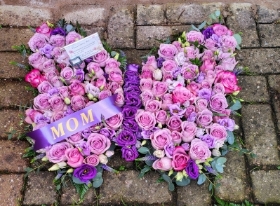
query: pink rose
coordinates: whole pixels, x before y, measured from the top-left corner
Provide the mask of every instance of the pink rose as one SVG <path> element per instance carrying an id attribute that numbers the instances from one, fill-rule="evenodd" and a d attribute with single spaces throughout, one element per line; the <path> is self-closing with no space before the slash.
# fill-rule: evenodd
<path id="1" fill-rule="evenodd" d="M 225 141 L 227 137 L 227 132 L 224 126 L 223 126 L 219 124 L 216 123 L 212 124 L 209 128 L 209 134 L 215 138 L 215 140 L 218 140 Z"/>
<path id="2" fill-rule="evenodd" d="M 45 72 L 45 77 L 50 83 L 50 80 L 54 77 L 59 75 L 58 71 L 56 70 L 52 70 L 54 71 L 50 71 L 46 73 Z"/>
<path id="3" fill-rule="evenodd" d="M 187 58 L 185 57 L 185 53 L 183 52 L 179 52 L 175 57 L 174 59 L 178 66 L 180 66 L 184 64 L 185 62 L 186 64 Z"/>
<path id="4" fill-rule="evenodd" d="M 87 143 L 91 152 L 97 155 L 103 154 L 105 152 L 110 148 L 111 143 L 110 139 L 105 136 L 101 134 L 95 133 L 91 133 L 88 138 Z"/>
<path id="5" fill-rule="evenodd" d="M 144 106 L 146 102 L 150 100 L 153 100 L 154 99 L 154 95 L 152 91 L 150 90 L 146 90 L 142 92 L 140 96 L 143 104 Z"/>
<path id="6" fill-rule="evenodd" d="M 188 32 L 186 36 L 187 40 L 187 41 L 192 42 L 197 42 L 201 44 L 204 40 L 204 35 L 200 32 L 195 31 L 192 31 Z"/>
<path id="7" fill-rule="evenodd" d="M 194 82 L 196 81 L 192 81 L 187 85 L 187 89 L 192 93 L 197 96 L 199 89 L 200 91 L 201 85 L 201 84 Z"/>
<path id="8" fill-rule="evenodd" d="M 221 93 L 224 94 L 225 93 L 225 89 L 223 85 L 221 83 L 217 83 L 215 84 L 214 84 L 212 92 L 213 92 L 213 94 Z"/>
<path id="9" fill-rule="evenodd" d="M 40 48 L 42 48 L 46 45 L 48 41 L 48 37 L 46 35 L 38 33 L 35 33 L 30 39 L 28 43 L 28 44 L 30 48 L 33 52 L 37 52 Z"/>
<path id="10" fill-rule="evenodd" d="M 214 52 L 210 50 L 205 50 L 203 53 L 202 61 L 203 59 L 203 61 L 207 59 L 212 59 L 214 56 Z"/>
<path id="11" fill-rule="evenodd" d="M 34 98 L 34 106 L 36 109 L 43 110 L 49 110 L 51 107 L 48 101 L 49 97 L 50 98 L 49 94 L 45 93 L 41 94 L 40 94 Z"/>
<path id="12" fill-rule="evenodd" d="M 214 83 L 216 76 L 216 72 L 211 70 L 208 70 L 206 73 L 205 81 L 207 81 L 212 85 Z"/>
<path id="13" fill-rule="evenodd" d="M 69 57 L 67 53 L 65 52 L 67 51 L 63 51 L 58 57 L 56 60 L 59 64 L 59 67 L 62 68 L 63 68 L 70 65 L 69 61 Z"/>
<path id="14" fill-rule="evenodd" d="M 38 91 L 41 93 L 49 93 L 47 92 L 53 88 L 53 86 L 47 81 L 42 81 L 38 86 Z"/>
<path id="15" fill-rule="evenodd" d="M 182 140 L 185 142 L 191 142 L 193 140 L 195 136 L 197 131 L 197 127 L 195 123 L 193 122 L 184 121 L 182 124 L 182 133 L 181 131 L 182 136 Z"/>
<path id="16" fill-rule="evenodd" d="M 65 106 L 66 106 L 63 99 L 59 96 L 58 95 L 54 95 L 50 97 L 49 102 L 51 106 L 51 109 L 54 111 L 60 111 L 64 110 Z"/>
<path id="17" fill-rule="evenodd" d="M 25 81 L 30 83 L 32 87 L 37 88 L 41 82 L 42 83 L 44 80 L 45 82 L 45 78 L 43 77 L 38 69 L 34 69 L 32 70 L 28 73 L 27 73 L 25 77 Z"/>
<path id="18" fill-rule="evenodd" d="M 135 119 L 141 129 L 146 130 L 150 130 L 154 128 L 156 124 L 156 122 L 155 115 L 152 113 L 148 111 L 140 110 L 138 110 L 135 116 Z"/>
<path id="19" fill-rule="evenodd" d="M 47 59 L 43 64 L 42 71 L 46 73 L 46 72 L 51 71 L 56 69 L 54 60 L 52 59 Z"/>
<path id="20" fill-rule="evenodd" d="M 211 152 L 208 147 L 208 144 L 205 142 L 199 139 L 196 138 L 192 140 L 190 150 L 189 152 L 191 159 L 195 160 L 199 160 L 204 162 L 207 159 L 211 157 Z"/>
<path id="21" fill-rule="evenodd" d="M 162 63 L 162 68 L 161 68 L 163 72 L 164 75 L 166 73 L 173 74 L 173 71 L 178 67 L 175 61 L 171 60 L 167 60 Z"/>
<path id="22" fill-rule="evenodd" d="M 95 76 L 98 78 L 99 78 L 99 77 L 104 75 L 104 72 L 101 68 L 99 64 L 94 62 L 90 62 L 87 66 L 87 69 L 90 74 L 88 75 Z"/>
<path id="23" fill-rule="evenodd" d="M 185 169 L 187 165 L 187 163 L 190 158 L 188 154 L 186 152 L 183 147 L 179 146 L 178 147 L 177 146 L 173 152 L 172 164 L 172 168 L 176 171 L 180 171 Z"/>
<path id="24" fill-rule="evenodd" d="M 184 80 L 191 80 L 195 79 L 198 75 L 199 74 L 199 70 L 197 65 L 189 64 L 184 64 L 181 69 L 182 76 L 186 79 Z"/>
<path id="25" fill-rule="evenodd" d="M 210 110 L 206 109 L 202 111 L 197 113 L 196 123 L 200 126 L 203 127 L 205 127 L 211 124 L 213 119 L 213 114 Z"/>
<path id="26" fill-rule="evenodd" d="M 206 80 L 203 80 L 201 83 L 201 89 L 205 88 L 206 89 L 211 89 L 212 85 L 212 83 Z"/>
<path id="27" fill-rule="evenodd" d="M 233 70 L 237 64 L 238 63 L 234 57 L 232 58 L 228 58 L 222 59 L 221 63 L 220 64 L 221 67 L 223 67 L 223 70 L 233 71 Z"/>
<path id="28" fill-rule="evenodd" d="M 236 39 L 232 36 L 223 36 L 221 37 L 221 41 L 222 47 L 224 52 L 234 51 L 237 45 L 237 43 Z"/>
<path id="29" fill-rule="evenodd" d="M 185 117 L 188 118 L 191 113 L 195 112 L 195 106 L 193 105 L 191 105 L 186 108 Z"/>
<path id="30" fill-rule="evenodd" d="M 158 52 L 159 56 L 164 58 L 165 59 L 172 59 L 170 60 L 174 59 L 175 56 L 178 52 L 177 47 L 171 44 L 160 44 L 160 47 Z"/>
<path id="31" fill-rule="evenodd" d="M 109 90 L 113 93 L 117 92 L 115 91 L 117 90 L 122 87 L 121 86 L 121 85 L 116 82 L 109 82 L 108 87 Z"/>
<path id="32" fill-rule="evenodd" d="M 25 118 L 25 122 L 27 122 L 29 124 L 33 124 L 35 121 L 36 117 L 41 116 L 42 116 L 42 113 L 36 110 L 32 109 L 27 109 L 25 112 L 26 117 Z"/>
<path id="33" fill-rule="evenodd" d="M 220 83 L 224 86 L 226 95 L 227 94 L 230 94 L 237 91 L 240 91 L 240 87 L 237 86 L 237 79 L 235 74 L 229 71 L 222 71 L 218 73 L 215 80 L 215 83 Z"/>
<path id="34" fill-rule="evenodd" d="M 120 67 L 121 63 L 117 61 L 117 60 L 113 58 L 110 58 L 106 60 L 105 72 L 108 74 L 113 70 L 116 71 L 120 71 Z"/>
<path id="35" fill-rule="evenodd" d="M 52 30 L 47 24 L 48 23 L 43 23 L 42 25 L 36 28 L 36 33 L 38 33 L 48 36 L 46 37 L 50 37 L 50 34 Z"/>
<path id="36" fill-rule="evenodd" d="M 65 37 L 61 35 L 57 34 L 58 35 L 52 35 L 50 38 L 49 42 L 52 46 L 57 47 L 64 47 L 65 45 Z"/>
<path id="37" fill-rule="evenodd" d="M 58 120 L 63 118 L 65 115 L 63 111 L 55 111 L 52 113 L 51 122 L 54 122 Z"/>
<path id="38" fill-rule="evenodd" d="M 140 82 L 140 88 L 142 92 L 146 90 L 152 90 L 153 84 L 153 80 L 151 79 L 141 79 Z"/>
<path id="39" fill-rule="evenodd" d="M 154 113 L 160 110 L 161 106 L 161 102 L 157 100 L 150 100 L 146 102 L 145 105 L 145 109 L 146 111 L 150 111 L 150 112 Z"/>
<path id="40" fill-rule="evenodd" d="M 81 109 L 85 108 L 86 104 L 86 101 L 84 97 L 80 95 L 76 95 L 72 97 L 71 100 L 71 108 L 75 111 L 81 110 Z"/>
<path id="41" fill-rule="evenodd" d="M 205 110 L 203 109 L 207 109 L 208 103 L 209 102 L 205 99 L 201 98 L 197 98 L 195 101 L 196 111 L 199 112 Z"/>
<path id="42" fill-rule="evenodd" d="M 208 49 L 213 51 L 217 50 L 216 45 L 216 41 L 212 40 L 214 39 L 209 38 L 205 40 L 205 42 L 204 46 Z"/>
<path id="43" fill-rule="evenodd" d="M 85 94 L 85 90 L 84 86 L 81 82 L 77 80 L 74 80 L 70 83 L 72 84 L 68 87 L 70 91 L 70 93 L 72 96 L 77 95 L 83 95 Z"/>
<path id="44" fill-rule="evenodd" d="M 29 64 L 35 68 L 39 69 L 41 72 L 43 69 L 43 63 L 48 59 L 46 58 L 38 52 L 32 54 L 28 57 L 29 63 Z"/>
<path id="45" fill-rule="evenodd" d="M 78 144 L 83 142 L 83 138 L 81 132 L 79 132 L 77 133 L 73 135 L 72 135 L 66 139 L 68 142 L 74 145 L 78 145 Z"/>
<path id="46" fill-rule="evenodd" d="M 106 98 L 110 96 L 112 96 L 112 94 L 110 90 L 104 90 L 100 92 L 98 96 L 99 100 L 105 99 Z"/>
<path id="47" fill-rule="evenodd" d="M 110 57 L 107 51 L 105 50 L 103 50 L 93 56 L 93 61 L 97 63 L 102 67 L 104 67 L 106 64 L 106 62 Z"/>
<path id="48" fill-rule="evenodd" d="M 106 125 L 110 128 L 114 130 L 117 130 L 121 126 L 123 121 L 123 117 L 122 113 L 118 113 L 118 114 L 111 117 L 106 120 L 105 121 Z"/>
<path id="49" fill-rule="evenodd" d="M 112 70 L 113 71 L 110 71 L 108 80 L 109 79 L 111 81 L 116 82 L 121 85 L 123 84 L 122 72 L 120 71 L 116 71 Z"/>
<path id="50" fill-rule="evenodd" d="M 74 72 L 72 68 L 70 67 L 65 67 L 61 70 L 60 74 L 63 79 L 67 82 L 69 83 L 70 81 L 74 76 Z"/>
<path id="51" fill-rule="evenodd" d="M 94 154 L 89 156 L 88 156 L 84 159 L 84 163 L 95 167 L 96 166 L 99 164 L 99 156 L 98 156 Z"/>
<path id="52" fill-rule="evenodd" d="M 171 163 L 171 159 L 167 157 L 163 157 L 163 158 L 158 159 L 155 161 L 154 162 L 152 165 L 152 167 L 156 170 L 167 171 L 171 170 L 172 166 Z"/>
<path id="53" fill-rule="evenodd" d="M 76 41 L 80 40 L 81 38 L 82 40 L 82 36 L 76 32 L 74 31 L 72 31 L 68 33 L 66 37 L 66 45 L 73 43 Z"/>
<path id="54" fill-rule="evenodd" d="M 51 78 L 50 81 L 50 82 L 53 86 L 58 88 L 59 87 L 63 86 L 63 84 L 61 80 L 58 76 L 55 76 Z"/>
<path id="55" fill-rule="evenodd" d="M 212 96 L 211 96 L 210 100 L 210 104 L 209 105 L 212 111 L 220 113 L 221 112 L 225 110 L 228 106 L 227 100 L 226 99 L 224 95 L 225 94 L 219 93 L 217 94 L 216 94 Z"/>
<path id="56" fill-rule="evenodd" d="M 214 24 L 212 28 L 213 28 L 214 33 L 219 36 L 226 35 L 228 34 L 228 28 L 226 26 L 219 24 Z"/>
<path id="57" fill-rule="evenodd" d="M 75 168 L 76 168 L 82 165 L 84 160 L 83 156 L 82 155 L 78 149 L 76 148 L 70 148 L 65 150 L 65 155 L 67 159 L 67 164 L 72 167 Z"/>
<path id="58" fill-rule="evenodd" d="M 152 66 L 154 69 L 157 68 L 157 62 L 155 56 L 149 56 L 147 59 L 146 63 L 144 64 Z"/>
<path id="59" fill-rule="evenodd" d="M 172 99 L 174 103 L 179 103 L 183 104 L 184 103 L 192 98 L 192 95 L 190 91 L 186 88 L 182 86 L 177 86 L 173 92 L 172 95 Z"/>
<path id="60" fill-rule="evenodd" d="M 175 145 L 179 145 L 182 141 L 182 136 L 180 132 L 176 131 L 172 131 L 171 133 L 172 141 L 174 144 Z"/>
<path id="61" fill-rule="evenodd" d="M 94 78 L 93 85 L 101 89 L 103 89 L 107 86 L 106 79 L 103 75 L 99 77 L 95 79 Z"/>
<path id="62" fill-rule="evenodd" d="M 65 154 L 66 150 L 73 147 L 70 143 L 66 142 L 60 142 L 60 143 L 53 144 L 49 150 L 47 150 L 46 155 L 49 161 L 53 163 L 58 163 L 67 160 L 67 158 Z"/>
<path id="63" fill-rule="evenodd" d="M 167 112 L 164 110 L 160 110 L 156 112 L 155 115 L 156 121 L 162 124 L 165 124 L 167 120 Z"/>
<path id="64" fill-rule="evenodd" d="M 123 106 L 125 102 L 124 101 L 124 96 L 123 92 L 116 92 L 117 95 L 115 103 L 117 106 L 122 107 Z"/>
<path id="65" fill-rule="evenodd" d="M 153 70 L 148 67 L 144 65 L 142 68 L 142 71 L 140 77 L 142 79 L 152 79 L 153 77 Z"/>
<path id="66" fill-rule="evenodd" d="M 171 116 L 167 121 L 167 127 L 172 131 L 181 131 L 181 128 L 182 122 L 179 116 L 175 115 L 173 116 Z"/>
<path id="67" fill-rule="evenodd" d="M 183 49 L 186 51 L 186 56 L 188 59 L 192 59 L 199 58 L 200 56 L 199 49 L 194 47 L 195 46 L 190 46 Z"/>
<path id="68" fill-rule="evenodd" d="M 163 101 L 162 105 L 162 109 L 167 110 L 169 109 L 169 105 L 173 104 L 172 98 L 172 94 L 168 93 L 167 93 L 163 95 L 162 100 Z"/>
<path id="69" fill-rule="evenodd" d="M 169 129 L 163 128 L 164 129 L 157 130 L 153 133 L 152 133 L 150 137 L 153 148 L 157 149 L 155 150 L 160 150 L 164 149 L 164 146 L 170 144 L 172 142 L 171 131 Z"/>
<path id="70" fill-rule="evenodd" d="M 54 50 L 51 51 L 51 56 L 53 56 L 56 61 L 57 59 L 62 53 L 62 51 L 60 47 L 56 47 L 52 49 Z"/>
<path id="71" fill-rule="evenodd" d="M 59 92 L 59 94 L 63 99 L 71 97 L 70 96 L 70 94 L 67 86 L 63 86 L 58 88 Z"/>
<path id="72" fill-rule="evenodd" d="M 168 89 L 167 84 L 166 82 L 156 81 L 155 82 L 154 80 L 153 85 L 152 91 L 156 98 L 157 97 L 161 97 L 166 93 Z"/>
<path id="73" fill-rule="evenodd" d="M 204 72 L 211 70 L 214 70 L 216 63 L 214 59 L 206 59 L 205 61 L 204 59 L 202 66 L 200 68 L 201 71 Z"/>

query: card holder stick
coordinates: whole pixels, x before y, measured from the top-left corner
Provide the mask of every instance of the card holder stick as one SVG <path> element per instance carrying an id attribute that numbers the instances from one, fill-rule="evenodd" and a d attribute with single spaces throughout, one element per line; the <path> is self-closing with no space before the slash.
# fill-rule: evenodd
<path id="1" fill-rule="evenodd" d="M 78 67 L 79 69 L 79 67 L 82 63 L 83 62 L 81 58 L 79 57 L 80 56 L 76 57 L 72 59 L 69 60 L 70 63 L 72 67 Z"/>

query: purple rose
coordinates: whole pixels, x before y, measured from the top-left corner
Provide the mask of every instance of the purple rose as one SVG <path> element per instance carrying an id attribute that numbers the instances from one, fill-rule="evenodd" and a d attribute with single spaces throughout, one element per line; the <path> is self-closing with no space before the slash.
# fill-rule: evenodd
<path id="1" fill-rule="evenodd" d="M 185 168 L 186 172 L 190 178 L 191 179 L 197 179 L 199 175 L 199 168 L 195 162 L 194 160 L 190 159 L 189 160 L 187 163 L 186 170 Z"/>
<path id="2" fill-rule="evenodd" d="M 39 49 L 40 53 L 44 55 L 48 58 L 51 59 L 49 58 L 53 58 L 52 57 L 51 53 L 54 47 L 49 44 L 46 44 L 44 47 Z"/>
<path id="3" fill-rule="evenodd" d="M 135 135 L 130 131 L 126 130 L 122 130 L 119 134 L 116 139 L 116 143 L 120 146 L 124 146 L 135 145 L 137 140 Z"/>
<path id="4" fill-rule="evenodd" d="M 174 59 L 175 56 L 178 52 L 177 48 L 175 48 L 177 47 L 171 44 L 160 44 L 160 47 L 158 52 L 159 56 L 165 59 Z"/>
<path id="5" fill-rule="evenodd" d="M 48 100 L 49 100 L 50 97 L 49 94 L 45 93 L 41 94 L 38 95 L 38 96 L 34 98 L 34 106 L 36 109 L 43 110 L 49 110 L 51 106 Z"/>
<path id="6" fill-rule="evenodd" d="M 210 110 L 206 109 L 202 111 L 197 113 L 196 123 L 200 126 L 204 127 L 210 125 L 211 121 L 212 123 L 213 118 L 213 114 Z"/>
<path id="7" fill-rule="evenodd" d="M 210 89 L 204 88 L 198 91 L 198 97 L 203 98 L 209 100 L 211 96 L 211 92 L 212 93 Z"/>
<path id="8" fill-rule="evenodd" d="M 94 178 L 95 178 L 96 174 L 97 174 L 97 170 L 96 168 L 92 166 L 87 164 L 84 164 L 74 170 L 73 175 L 74 177 L 78 178 L 81 182 L 86 183 Z"/>
<path id="9" fill-rule="evenodd" d="M 124 107 L 122 111 L 123 117 L 125 119 L 134 119 L 137 112 L 137 108 L 133 107 L 126 107 L 128 106 Z"/>
<path id="10" fill-rule="evenodd" d="M 121 152 L 122 150 L 122 158 L 126 160 L 127 161 L 134 161 L 139 155 L 139 154 L 135 146 L 130 146 L 132 147 L 122 147 Z"/>
<path id="11" fill-rule="evenodd" d="M 164 148 L 165 153 L 167 157 L 172 158 L 173 153 L 175 149 L 175 147 L 173 143 L 172 143 L 165 145 Z"/>
<path id="12" fill-rule="evenodd" d="M 35 33 L 31 38 L 28 43 L 28 44 L 30 48 L 33 52 L 36 52 L 36 50 L 42 48 L 47 44 L 48 38 L 46 35 L 38 33 Z"/>
<path id="13" fill-rule="evenodd" d="M 210 104 L 209 105 L 212 111 L 218 112 L 219 113 L 223 112 L 228 106 L 228 104 L 224 94 L 220 93 L 219 93 L 217 94 L 216 94 L 212 96 L 211 96 L 210 100 Z"/>
<path id="14" fill-rule="evenodd" d="M 52 46 L 57 47 L 61 47 L 65 46 L 65 37 L 58 34 L 56 35 L 54 35 L 50 37 L 50 41 L 49 41 Z"/>
<path id="15" fill-rule="evenodd" d="M 137 97 L 141 92 L 141 91 L 139 87 L 139 86 L 130 85 L 129 87 L 124 88 L 124 92 L 127 93 L 133 93 L 137 94 Z"/>

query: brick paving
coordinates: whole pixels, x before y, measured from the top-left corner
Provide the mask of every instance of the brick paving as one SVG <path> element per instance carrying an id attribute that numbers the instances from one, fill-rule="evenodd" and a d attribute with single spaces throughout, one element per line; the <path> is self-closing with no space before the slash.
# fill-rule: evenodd
<path id="1" fill-rule="evenodd" d="M 18 125 L 22 112 L 18 110 L 17 105 L 29 105 L 33 97 L 31 92 L 25 91 L 23 79 L 25 72 L 8 64 L 13 60 L 23 63 L 21 57 L 11 49 L 12 45 L 26 44 L 32 33 L 26 26 L 35 26 L 44 20 L 56 20 L 63 17 L 67 20 L 79 21 L 90 33 L 98 31 L 113 47 L 123 49 L 127 54 L 129 63 L 141 63 L 140 56 L 146 53 L 150 48 L 159 44 L 155 39 L 162 39 L 188 29 L 191 24 L 200 24 L 212 11 L 219 8 L 226 17 L 226 24 L 236 32 L 243 32 L 242 50 L 237 52 L 237 58 L 240 64 L 250 68 L 251 74 L 240 76 L 239 80 L 243 90 L 239 95 L 246 101 L 241 111 L 242 116 L 240 121 L 240 138 L 248 148 L 256 154 L 256 158 L 231 152 L 227 155 L 228 161 L 222 178 L 218 181 L 221 185 L 215 190 L 215 195 L 227 201 L 240 203 L 246 199 L 257 205 L 271 204 L 280 206 L 280 171 L 276 169 L 280 164 L 279 150 L 280 146 L 280 41 L 279 8 L 267 8 L 262 5 L 243 3 L 226 4 L 222 3 L 199 4 L 171 3 L 159 5 L 155 4 L 119 6 L 108 8 L 89 5 L 83 5 L 66 5 L 60 8 L 37 7 L 0 5 L 0 22 L 1 26 L 0 45 L 0 152 L 0 205 L 6 206 L 25 205 L 70 205 L 78 200 L 73 187 L 69 184 L 69 189 L 57 193 L 52 182 L 54 174 L 46 171 L 31 174 L 28 178 L 24 178 L 24 168 L 28 165 L 28 161 L 20 158 L 27 143 L 14 139 L 7 141 L 7 132 L 12 128 L 23 132 L 23 127 Z M 126 170 L 117 175 L 105 172 L 104 177 L 104 185 L 99 189 L 90 191 L 86 196 L 82 205 L 188 205 L 196 205 L 203 206 L 213 205 L 214 199 L 208 191 L 207 185 L 199 186 L 193 181 L 190 186 L 176 188 L 175 192 L 169 192 L 166 183 L 157 183 L 157 174 L 152 172 L 140 180 L 133 164 L 124 162 L 119 157 L 114 157 L 112 164 L 116 168 L 125 164 Z"/>

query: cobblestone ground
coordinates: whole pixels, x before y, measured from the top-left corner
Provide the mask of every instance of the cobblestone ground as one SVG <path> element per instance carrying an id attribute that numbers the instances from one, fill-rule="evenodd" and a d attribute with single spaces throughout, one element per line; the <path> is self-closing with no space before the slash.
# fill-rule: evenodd
<path id="1" fill-rule="evenodd" d="M 280 205 L 280 172 L 277 168 L 280 164 L 279 154 L 280 140 L 280 40 L 280 16 L 279 9 L 269 9 L 262 6 L 244 3 L 222 4 L 224 3 L 196 4 L 171 3 L 160 5 L 141 5 L 115 6 L 110 9 L 98 7 L 91 5 L 72 5 L 54 9 L 0 5 L 0 16 L 1 31 L 0 40 L 0 163 L 0 205 L 6 206 L 23 205 L 70 205 L 78 199 L 72 186 L 67 190 L 62 190 L 60 194 L 56 193 L 52 182 L 53 174 L 46 171 L 31 174 L 28 178 L 24 178 L 24 168 L 28 166 L 29 162 L 21 157 L 28 143 L 14 139 L 7 141 L 7 133 L 12 128 L 23 133 L 23 128 L 19 124 L 22 113 L 19 109 L 19 105 L 29 105 L 33 97 L 31 93 L 25 90 L 25 84 L 22 80 L 25 74 L 23 70 L 10 65 L 10 61 L 23 62 L 22 58 L 12 50 L 10 46 L 26 43 L 32 34 L 28 26 L 36 26 L 47 20 L 53 21 L 63 17 L 67 20 L 78 21 L 90 32 L 97 32 L 108 41 L 111 46 L 122 49 L 126 52 L 129 62 L 141 63 L 140 57 L 154 46 L 160 45 L 155 39 L 163 39 L 171 35 L 187 30 L 191 24 L 200 24 L 213 10 L 220 9 L 225 16 L 226 24 L 236 32 L 242 32 L 243 36 L 242 50 L 238 52 L 237 57 L 240 65 L 247 66 L 251 69 L 251 74 L 239 76 L 239 80 L 243 89 L 239 95 L 246 101 L 241 111 L 240 126 L 240 140 L 258 156 L 254 158 L 233 152 L 228 155 L 228 160 L 223 177 L 218 182 L 222 185 L 216 189 L 215 195 L 227 201 L 240 203 L 247 199 L 257 205 Z M 125 165 L 127 170 L 118 175 L 110 173 L 105 173 L 103 186 L 99 189 L 90 191 L 85 198 L 83 205 L 173 205 L 202 206 L 213 205 L 213 198 L 208 191 L 207 185 L 199 186 L 193 181 L 190 186 L 178 188 L 172 194 L 165 183 L 157 183 L 157 173 L 151 173 L 142 179 L 138 179 L 138 172 L 134 170 L 134 165 L 123 162 L 120 158 L 114 157 L 113 164 L 116 168 L 121 165 Z"/>

